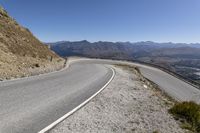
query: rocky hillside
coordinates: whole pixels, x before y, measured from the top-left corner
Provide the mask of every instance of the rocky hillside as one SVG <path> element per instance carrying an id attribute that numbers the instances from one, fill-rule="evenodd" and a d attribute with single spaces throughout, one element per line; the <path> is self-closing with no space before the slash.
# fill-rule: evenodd
<path id="1" fill-rule="evenodd" d="M 0 80 L 20 77 L 32 75 L 54 70 L 57 69 L 61 68 L 63 65 L 64 60 L 51 51 L 48 47 L 44 45 L 35 37 L 33 35 L 29 30 L 19 25 L 14 19 L 10 17 L 6 11 L 1 7 L 0 8 Z"/>

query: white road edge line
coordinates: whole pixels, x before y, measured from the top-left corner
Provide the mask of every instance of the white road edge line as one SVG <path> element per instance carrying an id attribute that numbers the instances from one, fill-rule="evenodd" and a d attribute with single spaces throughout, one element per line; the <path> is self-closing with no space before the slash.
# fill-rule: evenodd
<path id="1" fill-rule="evenodd" d="M 78 110 L 85 105 L 96 96 L 108 86 L 108 85 L 113 79 L 115 75 L 115 71 L 114 69 L 110 67 L 109 69 L 111 69 L 113 73 L 112 76 L 108 82 L 98 91 L 93 95 L 86 100 L 82 103 L 66 114 L 60 118 L 58 119 L 54 122 L 37 133 L 45 133 L 54 127 L 68 117 Z"/>

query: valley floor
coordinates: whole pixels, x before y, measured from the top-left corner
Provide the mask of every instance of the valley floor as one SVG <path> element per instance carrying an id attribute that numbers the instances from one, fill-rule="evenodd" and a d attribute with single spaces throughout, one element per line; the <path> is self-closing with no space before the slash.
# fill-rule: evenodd
<path id="1" fill-rule="evenodd" d="M 116 75 L 112 82 L 98 95 L 93 99 L 85 106 L 55 127 L 55 128 L 50 131 L 52 133 L 63 133 L 70 132 L 77 133 L 98 132 L 105 133 L 112 132 L 116 132 L 120 133 L 124 132 L 153 133 L 151 132 L 172 133 L 181 133 L 185 131 L 179 127 L 179 123 L 173 119 L 173 117 L 168 113 L 168 109 L 173 105 L 173 102 L 163 95 L 162 95 L 160 91 L 155 89 L 151 87 L 147 87 L 141 80 L 139 76 L 133 71 L 125 69 L 121 66 L 113 66 L 116 71 Z"/>

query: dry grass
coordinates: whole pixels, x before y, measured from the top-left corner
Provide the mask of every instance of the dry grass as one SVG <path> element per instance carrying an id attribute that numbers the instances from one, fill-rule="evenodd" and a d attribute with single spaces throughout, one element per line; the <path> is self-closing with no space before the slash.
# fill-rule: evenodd
<path id="1" fill-rule="evenodd" d="M 141 74 L 139 68 L 137 67 L 126 64 L 115 64 L 116 67 L 120 67 L 126 70 L 128 70 L 134 72 L 134 74 Z"/>
<path id="2" fill-rule="evenodd" d="M 37 68 L 40 67 L 44 69 L 45 71 L 46 66 L 52 64 L 52 66 L 58 63 L 62 62 L 62 59 L 55 54 L 51 51 L 50 51 L 48 47 L 44 45 L 35 37 L 33 35 L 29 30 L 19 25 L 13 18 L 9 17 L 9 16 L 5 10 L 1 7 L 0 8 L 0 79 L 8 79 L 12 77 L 21 77 L 27 75 L 29 69 Z"/>

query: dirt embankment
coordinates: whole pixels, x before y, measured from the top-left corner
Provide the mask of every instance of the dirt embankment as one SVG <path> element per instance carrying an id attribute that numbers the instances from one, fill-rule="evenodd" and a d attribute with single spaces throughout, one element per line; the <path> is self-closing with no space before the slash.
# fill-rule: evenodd
<path id="1" fill-rule="evenodd" d="M 173 102 L 160 91 L 154 88 L 150 81 L 147 81 L 139 74 L 137 69 L 124 65 L 111 66 L 116 69 L 116 75 L 111 83 L 97 96 L 86 105 L 68 118 L 55 127 L 54 129 L 49 132 L 54 133 L 67 133 L 65 132 L 80 133 L 98 132 L 105 133 L 110 133 L 114 132 L 119 133 L 124 133 L 122 132 L 130 133 L 134 132 L 139 133 L 151 133 L 155 132 L 162 133 L 182 133 L 185 131 L 179 127 L 179 123 L 168 113 L 168 109 L 172 107 Z"/>
<path id="2" fill-rule="evenodd" d="M 40 73 L 43 73 L 51 71 L 57 70 L 63 67 L 64 61 L 63 59 L 58 56 L 53 52 L 46 46 L 39 41 L 28 29 L 21 26 L 12 18 L 11 18 L 5 10 L 1 7 L 0 8 L 0 80 L 15 78 L 16 78 L 33 75 Z"/>

